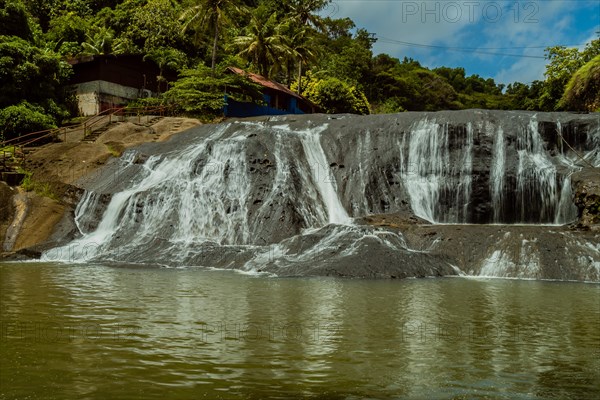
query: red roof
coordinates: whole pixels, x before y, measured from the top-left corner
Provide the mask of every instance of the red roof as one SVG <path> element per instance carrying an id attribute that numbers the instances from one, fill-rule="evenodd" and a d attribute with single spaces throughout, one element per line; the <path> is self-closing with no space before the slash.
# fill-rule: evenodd
<path id="1" fill-rule="evenodd" d="M 283 92 L 294 97 L 301 99 L 306 101 L 306 99 L 291 90 L 285 86 L 277 82 L 271 81 L 260 75 L 248 72 L 236 67 L 228 67 L 228 71 L 229 70 L 239 75 L 246 76 L 250 78 L 254 82 L 264 87 Z"/>

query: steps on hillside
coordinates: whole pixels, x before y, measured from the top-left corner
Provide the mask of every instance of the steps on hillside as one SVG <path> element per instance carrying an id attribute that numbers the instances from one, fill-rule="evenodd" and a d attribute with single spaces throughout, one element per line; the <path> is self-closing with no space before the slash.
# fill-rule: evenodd
<path id="1" fill-rule="evenodd" d="M 183 123 L 183 121 L 180 120 L 174 121 L 168 134 L 172 134 L 180 131 Z M 155 137 L 151 140 L 154 142 L 158 141 L 159 139 L 159 137 Z M 160 117 L 160 119 L 164 118 L 165 117 Z"/>
<path id="2" fill-rule="evenodd" d="M 156 124 L 157 123 L 163 119 L 165 118 L 161 116 L 152 116 L 144 125 L 148 127 L 149 127 Z"/>
<path id="3" fill-rule="evenodd" d="M 89 134 L 85 136 L 82 142 L 90 143 L 94 143 L 98 138 L 101 135 L 110 129 L 118 124 L 118 122 L 114 121 L 113 121 L 95 130 Z"/>
<path id="4" fill-rule="evenodd" d="M 171 132 L 175 132 L 179 130 L 180 130 L 181 127 L 184 121 L 178 120 L 174 122 L 171 129 Z"/>
<path id="5" fill-rule="evenodd" d="M 85 136 L 82 142 L 90 143 L 94 143 L 98 138 L 101 135 L 119 123 L 118 121 L 113 121 L 95 130 L 91 133 Z M 147 121 L 141 125 L 148 127 L 153 125 L 165 118 L 161 116 L 153 116 Z"/>

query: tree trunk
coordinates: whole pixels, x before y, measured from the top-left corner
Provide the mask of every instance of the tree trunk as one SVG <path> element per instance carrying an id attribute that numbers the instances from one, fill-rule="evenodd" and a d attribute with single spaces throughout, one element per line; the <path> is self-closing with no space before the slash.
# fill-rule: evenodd
<path id="1" fill-rule="evenodd" d="M 212 63 L 211 65 L 213 77 L 215 75 L 216 61 L 217 46 L 218 42 L 219 29 L 218 25 L 218 21 L 215 20 L 215 30 L 213 46 L 212 53 Z"/>
<path id="2" fill-rule="evenodd" d="M 298 89 L 297 91 L 298 95 L 301 95 L 302 91 L 301 85 L 302 69 L 302 59 L 299 60 L 298 79 Z"/>
<path id="3" fill-rule="evenodd" d="M 269 63 L 266 55 L 262 54 L 260 58 L 260 67 L 259 67 L 261 75 L 267 79 L 269 79 Z"/>
<path id="4" fill-rule="evenodd" d="M 291 80 L 292 78 L 293 60 L 291 58 L 287 60 L 286 73 L 287 85 L 290 89 L 292 82 Z"/>
<path id="5" fill-rule="evenodd" d="M 159 72 L 160 76 L 157 79 L 157 85 L 158 95 L 162 94 L 161 93 L 161 85 L 162 79 L 164 79 L 163 71 L 163 67 L 161 67 L 159 68 Z"/>

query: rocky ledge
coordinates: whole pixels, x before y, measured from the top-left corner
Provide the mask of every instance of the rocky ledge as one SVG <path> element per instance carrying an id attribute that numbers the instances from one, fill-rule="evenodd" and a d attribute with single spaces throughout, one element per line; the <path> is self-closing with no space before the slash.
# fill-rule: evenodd
<path id="1" fill-rule="evenodd" d="M 588 229 L 596 232 L 600 232 L 600 169 L 590 167 L 573 174 L 572 179 L 572 188 L 574 195 L 574 202 L 578 209 L 578 220 L 577 227 L 584 229 Z"/>

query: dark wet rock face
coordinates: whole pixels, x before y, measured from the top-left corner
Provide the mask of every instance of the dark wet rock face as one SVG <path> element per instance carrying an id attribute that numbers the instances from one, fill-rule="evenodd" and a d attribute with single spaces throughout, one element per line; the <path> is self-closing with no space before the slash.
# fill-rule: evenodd
<path id="1" fill-rule="evenodd" d="M 581 191 L 574 179 L 585 164 L 600 164 L 600 134 L 597 116 L 554 113 L 505 112 L 472 110 L 452 112 L 399 114 L 362 117 L 317 115 L 267 118 L 262 121 L 240 121 L 195 128 L 165 143 L 147 144 L 127 153 L 84 184 L 87 190 L 74 213 L 81 235 L 68 257 L 127 262 L 144 262 L 242 269 L 290 276 L 320 275 L 401 278 L 413 276 L 437 276 L 463 273 L 542 278 L 598 280 L 599 260 L 596 236 L 556 227 L 556 234 L 544 238 L 558 247 L 535 245 L 549 229 L 539 224 L 568 224 L 593 211 L 592 192 L 587 188 L 577 204 L 572 200 Z M 492 232 L 487 224 L 536 224 L 524 237 L 520 231 Z M 65 247 L 44 253 L 46 259 L 65 259 Z M 416 227 L 432 224 L 460 224 L 433 232 Z"/>
<path id="2" fill-rule="evenodd" d="M 11 188 L 5 183 L 0 181 L 0 248 L 3 248 L 5 238 L 5 234 L 13 218 L 14 213 L 13 196 L 15 193 L 15 189 Z"/>
<path id="3" fill-rule="evenodd" d="M 574 194 L 574 202 L 578 209 L 578 226 L 585 229 L 589 229 L 595 231 L 600 231 L 600 170 L 592 168 L 586 168 L 581 171 L 573 174 L 572 183 Z"/>
<path id="4" fill-rule="evenodd" d="M 567 226 L 505 225 L 426 225 L 413 223 L 400 216 L 387 214 L 370 216 L 358 222 L 377 226 L 393 232 L 401 232 L 409 248 L 427 252 L 427 254 L 448 257 L 451 264 L 458 267 L 464 274 L 472 276 L 485 276 L 582 281 L 600 281 L 600 235 L 595 232 L 575 230 Z"/>
<path id="5" fill-rule="evenodd" d="M 566 223 L 576 219 L 576 211 L 571 200 L 569 177 L 573 170 L 569 165 L 576 156 L 569 146 L 579 152 L 597 151 L 598 123 L 594 117 L 563 114 L 544 114 L 470 111 L 403 115 L 395 117 L 379 116 L 358 120 L 351 124 L 342 120 L 333 120 L 321 139 L 329 158 L 348 167 L 343 171 L 333 170 L 343 193 L 346 208 L 356 210 L 358 214 L 401 211 L 402 201 L 409 199 L 416 214 L 433 222 L 467 223 Z M 357 208 L 356 204 L 366 200 L 367 206 Z M 559 132 L 564 132 L 564 142 L 560 137 Z"/>

